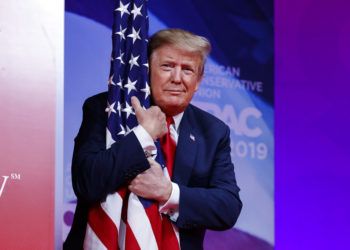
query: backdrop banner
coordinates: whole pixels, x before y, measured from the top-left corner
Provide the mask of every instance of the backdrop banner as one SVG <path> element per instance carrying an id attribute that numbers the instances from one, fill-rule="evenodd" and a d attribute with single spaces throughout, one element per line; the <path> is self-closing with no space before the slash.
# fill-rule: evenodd
<path id="1" fill-rule="evenodd" d="M 274 249 L 274 243 L 274 83 L 274 61 L 273 0 L 254 0 L 250 1 L 230 0 L 205 1 L 197 0 L 183 0 L 171 1 L 149 0 L 150 35 L 162 28 L 174 27 L 182 28 L 207 37 L 214 46 L 206 65 L 204 78 L 192 103 L 223 120 L 231 128 L 231 155 L 234 163 L 243 206 L 241 215 L 234 229 L 221 232 L 207 231 L 204 249 Z M 72 189 L 70 172 L 74 138 L 78 131 L 82 117 L 81 106 L 87 97 L 107 90 L 111 48 L 111 32 L 114 1 L 80 0 L 66 0 L 65 25 L 65 74 L 64 97 L 64 186 L 62 229 L 62 240 L 65 239 L 71 225 L 76 202 L 76 198 Z"/>

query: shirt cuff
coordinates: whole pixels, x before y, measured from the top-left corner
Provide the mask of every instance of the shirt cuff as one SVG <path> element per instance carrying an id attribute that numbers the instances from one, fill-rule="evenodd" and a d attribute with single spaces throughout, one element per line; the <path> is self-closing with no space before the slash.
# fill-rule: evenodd
<path id="1" fill-rule="evenodd" d="M 163 204 L 159 204 L 159 212 L 165 214 L 169 215 L 170 219 L 175 222 L 176 222 L 177 219 L 179 215 L 179 206 L 180 190 L 178 184 L 172 182 L 172 191 L 169 199 Z"/>
<path id="2" fill-rule="evenodd" d="M 157 151 L 157 149 L 152 138 L 146 130 L 140 125 L 137 125 L 133 130 L 134 133 L 145 152 L 150 155 L 156 155 Z"/>

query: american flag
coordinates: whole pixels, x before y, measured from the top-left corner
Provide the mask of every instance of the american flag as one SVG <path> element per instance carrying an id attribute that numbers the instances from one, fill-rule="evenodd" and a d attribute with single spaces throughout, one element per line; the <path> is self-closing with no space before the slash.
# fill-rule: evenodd
<path id="1" fill-rule="evenodd" d="M 136 117 L 131 105 L 131 97 L 136 95 L 145 108 L 150 107 L 150 89 L 148 81 L 149 68 L 147 54 L 148 20 L 146 0 L 121 0 L 116 2 L 116 7 L 114 13 L 113 33 L 112 37 L 113 45 L 110 74 L 108 88 L 108 101 L 106 111 L 108 115 L 106 142 L 107 148 L 127 134 L 137 123 Z M 96 205 L 89 210 L 88 223 L 84 243 L 84 249 L 107 249 L 111 250 L 122 249 L 169 249 L 164 246 L 164 233 L 162 236 L 162 217 L 158 210 L 158 203 L 147 200 L 128 192 L 126 186 L 113 194 L 108 195 L 105 202 Z M 162 161 L 160 150 L 158 150 L 157 161 Z"/>

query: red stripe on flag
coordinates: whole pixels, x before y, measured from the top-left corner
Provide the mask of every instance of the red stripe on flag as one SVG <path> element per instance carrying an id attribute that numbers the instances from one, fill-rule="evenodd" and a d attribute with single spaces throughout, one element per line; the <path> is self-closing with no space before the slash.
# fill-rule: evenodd
<path id="1" fill-rule="evenodd" d="M 126 231 L 125 246 L 125 250 L 139 250 L 141 249 L 135 237 L 131 228 L 127 222 L 126 225 Z"/>
<path id="2" fill-rule="evenodd" d="M 162 216 L 162 248 L 160 249 L 173 250 L 178 250 L 180 249 L 178 239 L 177 241 L 176 233 L 175 233 L 171 222 L 169 218 L 165 216 Z"/>
<path id="3" fill-rule="evenodd" d="M 141 249 L 134 235 L 132 230 L 127 221 L 127 217 L 128 201 L 130 193 L 128 193 L 126 188 L 124 193 L 121 189 L 117 192 L 123 197 L 123 201 L 122 212 L 121 217 L 124 222 L 126 226 L 125 239 L 125 250 L 139 250 Z"/>
<path id="4" fill-rule="evenodd" d="M 108 250 L 116 250 L 118 246 L 118 229 L 109 217 L 101 207 L 100 204 L 93 206 L 89 211 L 88 218 L 89 224 L 90 226 L 97 236 L 105 246 Z"/>
<path id="5" fill-rule="evenodd" d="M 163 249 L 161 248 L 162 236 L 162 223 L 161 218 L 158 207 L 158 203 L 155 202 L 150 206 L 145 209 L 146 213 L 151 225 L 158 247 L 158 249 Z"/>
<path id="6" fill-rule="evenodd" d="M 123 187 L 118 190 L 117 191 L 117 192 L 120 196 L 123 201 L 124 201 L 125 198 L 128 192 L 128 189 L 125 187 Z"/>

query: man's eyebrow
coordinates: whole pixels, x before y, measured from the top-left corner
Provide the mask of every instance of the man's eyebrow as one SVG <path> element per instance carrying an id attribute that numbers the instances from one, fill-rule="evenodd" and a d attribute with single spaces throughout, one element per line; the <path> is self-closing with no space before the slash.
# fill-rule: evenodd
<path id="1" fill-rule="evenodd" d="M 164 60 L 174 60 L 174 58 L 170 56 L 165 56 Z"/>

